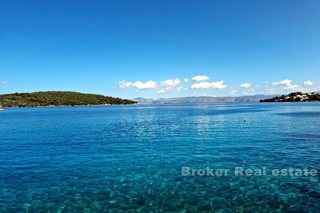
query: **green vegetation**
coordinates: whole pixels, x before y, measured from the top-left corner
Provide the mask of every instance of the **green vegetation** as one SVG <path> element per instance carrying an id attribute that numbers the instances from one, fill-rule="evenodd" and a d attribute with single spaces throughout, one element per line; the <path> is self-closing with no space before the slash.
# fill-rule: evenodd
<path id="1" fill-rule="evenodd" d="M 260 100 L 260 102 L 305 102 L 316 101 L 320 101 L 320 94 L 318 93 L 308 93 L 294 92 L 296 93 L 291 93 L 288 95 L 284 95 L 277 97 L 279 96 L 269 99 Z"/>
<path id="2" fill-rule="evenodd" d="M 120 104 L 134 104 L 138 102 L 125 99 L 116 98 L 108 96 L 99 95 L 93 94 L 87 94 L 75 92 L 51 91 L 47 92 L 22 93 L 17 93 L 0 95 L 0 107 L 26 107 L 49 106 L 66 106 L 89 105 L 99 105 Z"/>

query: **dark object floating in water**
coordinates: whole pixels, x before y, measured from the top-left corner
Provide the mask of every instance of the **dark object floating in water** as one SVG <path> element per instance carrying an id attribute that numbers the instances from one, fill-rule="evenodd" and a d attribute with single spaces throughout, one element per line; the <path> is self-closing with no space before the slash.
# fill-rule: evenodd
<path id="1" fill-rule="evenodd" d="M 318 93 L 308 93 L 294 92 L 296 93 L 291 93 L 287 95 L 283 95 L 279 97 L 277 96 L 270 99 L 265 99 L 259 101 L 261 102 L 309 102 L 320 101 L 320 94 Z"/>

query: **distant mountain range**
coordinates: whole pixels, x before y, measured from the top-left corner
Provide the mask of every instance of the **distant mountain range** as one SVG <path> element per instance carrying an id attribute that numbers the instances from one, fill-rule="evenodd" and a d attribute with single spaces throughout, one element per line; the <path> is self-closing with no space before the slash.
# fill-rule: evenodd
<path id="1" fill-rule="evenodd" d="M 267 99 L 275 96 L 267 95 L 254 95 L 252 96 L 248 96 L 228 97 L 217 97 L 205 96 L 185 97 L 170 98 L 164 99 L 166 98 L 155 99 L 151 99 L 141 98 L 141 97 L 133 99 L 133 101 L 135 101 L 141 104 L 170 104 L 191 103 L 224 103 L 245 102 L 258 102 L 263 99 Z"/>

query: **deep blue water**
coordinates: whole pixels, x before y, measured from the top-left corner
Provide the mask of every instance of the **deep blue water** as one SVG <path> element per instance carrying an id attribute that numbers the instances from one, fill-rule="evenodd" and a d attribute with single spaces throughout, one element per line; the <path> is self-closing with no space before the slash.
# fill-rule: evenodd
<path id="1" fill-rule="evenodd" d="M 314 168 L 320 172 L 320 103 L 295 103 L 267 104 L 253 103 L 248 104 L 176 105 L 80 107 L 36 108 L 7 109 L 0 113 L 0 212 L 109 212 L 120 212 L 132 210 L 143 212 L 194 212 L 198 211 L 227 212 L 320 212 L 320 192 L 319 175 L 311 177 L 299 176 L 272 176 L 271 169 L 296 168 Z M 181 167 L 199 168 L 226 169 L 233 171 L 235 167 L 256 168 L 266 167 L 268 172 L 266 176 L 237 176 L 233 174 L 221 177 L 213 176 L 182 176 Z"/>

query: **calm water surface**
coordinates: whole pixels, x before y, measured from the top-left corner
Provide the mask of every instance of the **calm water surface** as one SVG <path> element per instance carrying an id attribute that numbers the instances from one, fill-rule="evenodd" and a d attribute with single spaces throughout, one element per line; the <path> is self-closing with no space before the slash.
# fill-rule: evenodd
<path id="1" fill-rule="evenodd" d="M 265 104 L 248 104 L 176 105 L 128 106 L 40 108 L 8 109 L 0 113 L 0 212 L 122 212 L 127 211 L 138 212 L 209 212 L 320 212 L 320 194 L 319 175 L 315 177 L 277 177 L 271 175 L 271 170 L 293 167 L 302 169 L 306 167 L 320 170 L 320 104 L 310 103 Z M 222 177 L 185 177 L 181 175 L 181 167 L 200 168 L 220 168 L 233 170 L 239 166 L 247 168 L 267 168 L 267 175 L 243 177 L 232 174 Z"/>

